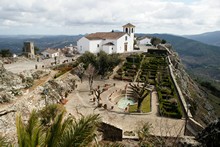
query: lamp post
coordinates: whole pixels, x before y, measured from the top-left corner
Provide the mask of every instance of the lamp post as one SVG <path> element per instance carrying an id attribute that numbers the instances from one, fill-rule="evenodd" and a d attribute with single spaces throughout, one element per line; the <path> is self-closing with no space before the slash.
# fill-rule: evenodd
<path id="1" fill-rule="evenodd" d="M 188 104 L 186 106 L 187 108 L 186 113 L 185 124 L 184 135 L 186 135 L 187 126 L 187 122 L 189 117 L 188 116 L 189 107 L 192 105 Z"/>

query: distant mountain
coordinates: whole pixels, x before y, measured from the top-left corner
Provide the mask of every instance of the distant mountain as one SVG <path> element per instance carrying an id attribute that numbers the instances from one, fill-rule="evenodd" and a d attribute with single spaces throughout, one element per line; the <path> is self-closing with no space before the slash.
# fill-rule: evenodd
<path id="1" fill-rule="evenodd" d="M 172 44 L 173 47 L 177 52 L 181 58 L 188 71 L 189 71 L 196 75 L 213 79 L 220 80 L 220 65 L 219 67 L 220 59 L 220 47 L 209 45 L 196 41 L 182 37 L 173 35 L 165 34 L 148 34 L 148 35 L 157 37 L 163 39 Z"/>
<path id="2" fill-rule="evenodd" d="M 187 39 L 192 39 L 198 41 L 208 44 L 218 46 L 220 46 L 220 31 L 217 31 L 213 32 L 209 32 L 201 34 L 193 35 L 186 35 L 183 37 L 189 38 Z"/>
<path id="3" fill-rule="evenodd" d="M 33 41 L 36 46 L 40 48 L 40 50 L 44 50 L 46 48 L 62 48 L 71 44 L 76 45 L 76 41 L 82 37 L 82 35 L 69 36 L 65 35 L 53 36 L 45 36 L 35 35 L 31 36 L 27 35 L 17 35 L 15 36 L 0 36 L 0 49 L 10 49 L 13 53 L 17 53 L 18 54 L 22 52 L 23 42 L 28 41 Z"/>
<path id="4" fill-rule="evenodd" d="M 181 58 L 188 71 L 189 71 L 196 75 L 213 79 L 220 80 L 220 69 L 219 65 L 220 61 L 220 47 L 209 45 L 196 41 L 179 36 L 172 35 L 166 34 L 136 34 L 137 36 L 141 36 L 146 35 L 158 37 L 166 40 L 170 43 L 171 43 L 175 50 L 177 51 Z M 71 44 L 76 45 L 77 40 L 79 39 L 84 35 L 66 36 L 68 35 L 52 36 L 41 36 L 37 35 L 33 36 L 28 36 L 22 35 L 24 36 L 18 35 L 20 36 L 0 36 L 0 49 L 10 49 L 15 53 L 20 53 L 22 52 L 23 42 L 26 41 L 33 41 L 38 48 L 39 46 L 40 50 L 42 50 L 49 47 L 52 48 L 61 48 Z"/>

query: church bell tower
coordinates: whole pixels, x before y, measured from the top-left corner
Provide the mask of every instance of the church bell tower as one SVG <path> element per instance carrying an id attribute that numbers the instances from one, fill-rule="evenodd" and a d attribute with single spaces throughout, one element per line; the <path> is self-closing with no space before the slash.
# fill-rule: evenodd
<path id="1" fill-rule="evenodd" d="M 130 45 L 131 43 L 130 47 L 132 48 L 133 51 L 134 43 L 134 38 L 135 26 L 130 23 L 129 23 L 123 26 L 123 32 L 127 33 L 130 37 Z"/>

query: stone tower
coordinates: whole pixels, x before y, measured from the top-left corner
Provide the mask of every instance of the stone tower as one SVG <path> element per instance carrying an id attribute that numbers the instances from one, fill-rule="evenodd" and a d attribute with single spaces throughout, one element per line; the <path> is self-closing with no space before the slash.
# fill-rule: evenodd
<path id="1" fill-rule="evenodd" d="M 24 53 L 27 57 L 32 59 L 35 58 L 34 44 L 33 42 L 24 42 L 24 50 L 23 51 Z"/>

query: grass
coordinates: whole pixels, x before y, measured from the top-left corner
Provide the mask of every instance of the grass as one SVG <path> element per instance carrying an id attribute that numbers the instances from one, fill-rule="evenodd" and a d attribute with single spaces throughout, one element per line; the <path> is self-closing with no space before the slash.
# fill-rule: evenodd
<path id="1" fill-rule="evenodd" d="M 151 111 L 150 104 L 151 106 L 150 101 L 151 103 L 150 96 L 150 92 L 145 99 L 144 99 L 142 103 L 141 110 L 143 113 L 147 113 Z M 132 104 L 129 108 L 129 112 L 137 112 L 137 104 L 133 105 Z"/>
<path id="2" fill-rule="evenodd" d="M 64 66 L 63 68 L 57 69 L 60 71 L 53 77 L 56 78 L 57 78 L 69 71 L 74 67 L 68 66 Z"/>

